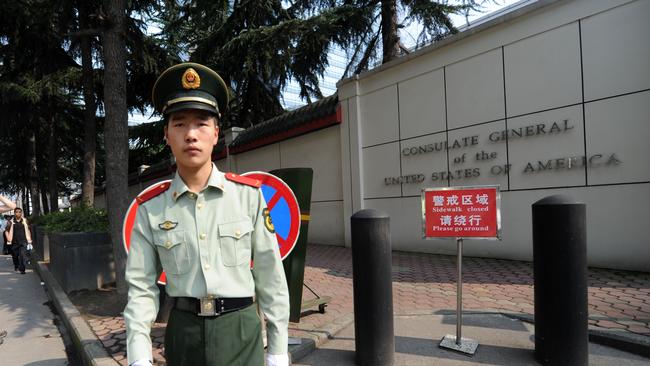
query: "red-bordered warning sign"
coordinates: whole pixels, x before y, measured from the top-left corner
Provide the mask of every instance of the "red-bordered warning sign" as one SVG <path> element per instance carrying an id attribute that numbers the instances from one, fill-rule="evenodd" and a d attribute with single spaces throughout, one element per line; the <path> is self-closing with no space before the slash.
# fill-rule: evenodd
<path id="1" fill-rule="evenodd" d="M 428 239 L 437 238 L 464 238 L 487 239 L 501 239 L 500 200 L 499 186 L 476 186 L 474 187 L 460 187 L 428 188 L 422 190 L 422 205 L 423 237 Z"/>
<path id="2" fill-rule="evenodd" d="M 262 192 L 267 204 L 268 214 L 269 219 L 267 225 L 275 232 L 279 247 L 282 261 L 288 256 L 296 245 L 300 230 L 300 212 L 297 200 L 293 192 L 286 183 L 279 178 L 271 174 L 263 172 L 250 172 L 241 175 L 262 181 Z M 127 211 L 124 219 L 122 232 L 124 248 L 128 255 L 132 232 L 139 204 L 138 200 L 134 199 L 131 203 Z M 164 180 L 156 183 L 146 188 L 137 196 L 143 196 L 165 183 L 169 184 L 172 180 Z M 157 283 L 166 285 L 166 275 L 163 271 Z"/>
<path id="3" fill-rule="evenodd" d="M 279 178 L 269 173 L 256 171 L 242 174 L 244 176 L 262 181 L 261 191 L 267 204 L 268 212 L 270 214 L 272 229 L 276 235 L 279 246 L 281 258 L 284 260 L 291 252 L 295 246 L 297 242 L 300 230 L 300 209 L 296 198 L 293 192 L 287 184 Z"/>

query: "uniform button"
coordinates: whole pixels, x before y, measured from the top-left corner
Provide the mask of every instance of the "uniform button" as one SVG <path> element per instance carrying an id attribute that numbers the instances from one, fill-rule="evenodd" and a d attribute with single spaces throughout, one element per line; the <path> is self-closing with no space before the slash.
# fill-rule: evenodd
<path id="1" fill-rule="evenodd" d="M 238 237 L 242 234 L 241 233 L 240 230 L 236 230 L 235 232 L 235 236 Z"/>
<path id="2" fill-rule="evenodd" d="M 200 239 L 202 239 L 202 240 L 206 238 L 206 234 L 202 233 L 201 235 L 200 233 Z"/>
<path id="3" fill-rule="evenodd" d="M 211 265 L 208 264 L 204 265 L 204 269 L 207 270 L 211 269 L 210 268 L 210 266 Z"/>
<path id="4" fill-rule="evenodd" d="M 165 246 L 168 250 L 172 245 L 173 244 L 169 241 L 166 241 L 168 242 L 165 242 Z"/>
<path id="5" fill-rule="evenodd" d="M 198 203 L 197 205 L 198 209 L 200 209 L 204 206 L 203 205 L 202 203 Z"/>

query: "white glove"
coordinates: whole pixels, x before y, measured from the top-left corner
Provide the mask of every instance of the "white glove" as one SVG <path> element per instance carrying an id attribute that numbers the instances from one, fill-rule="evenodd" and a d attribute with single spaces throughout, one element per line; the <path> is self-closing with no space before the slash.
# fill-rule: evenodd
<path id="1" fill-rule="evenodd" d="M 131 364 L 130 366 L 151 366 L 152 364 L 152 362 L 150 360 L 146 359 L 140 359 Z"/>
<path id="2" fill-rule="evenodd" d="M 267 352 L 266 359 L 266 366 L 289 366 L 289 359 L 288 354 L 283 354 L 279 355 L 269 354 Z"/>
<path id="3" fill-rule="evenodd" d="M 33 245 L 30 243 L 28 243 L 26 249 L 29 250 L 33 250 Z"/>

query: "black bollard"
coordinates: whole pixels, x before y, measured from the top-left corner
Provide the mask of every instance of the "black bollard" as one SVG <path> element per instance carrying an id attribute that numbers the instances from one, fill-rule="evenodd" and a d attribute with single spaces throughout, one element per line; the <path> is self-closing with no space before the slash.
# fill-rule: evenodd
<path id="1" fill-rule="evenodd" d="M 395 348 L 394 339 L 392 290 L 392 264 L 389 219 L 388 215 L 377 210 L 367 209 L 355 213 L 351 218 L 351 228 L 353 271 L 354 308 L 355 330 L 356 364 L 362 366 L 380 366 L 393 365 Z"/>
<path id="2" fill-rule="evenodd" d="M 557 195 L 544 198 L 532 205 L 533 230 L 534 289 L 535 343 L 535 358 L 544 365 L 563 366 L 588 366 L 588 307 L 587 284 L 586 229 L 586 207 L 584 203 L 579 203 L 566 196 Z"/>

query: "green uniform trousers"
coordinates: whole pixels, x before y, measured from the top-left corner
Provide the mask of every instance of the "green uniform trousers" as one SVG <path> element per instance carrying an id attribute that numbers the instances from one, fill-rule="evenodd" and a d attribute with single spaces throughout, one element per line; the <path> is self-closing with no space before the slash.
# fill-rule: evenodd
<path id="1" fill-rule="evenodd" d="M 260 319 L 256 309 L 257 305 L 253 304 L 245 308 L 216 317 L 201 317 L 189 312 L 173 309 L 166 328 L 165 341 L 165 355 L 168 366 L 264 366 L 264 353 Z"/>

